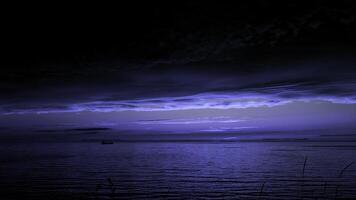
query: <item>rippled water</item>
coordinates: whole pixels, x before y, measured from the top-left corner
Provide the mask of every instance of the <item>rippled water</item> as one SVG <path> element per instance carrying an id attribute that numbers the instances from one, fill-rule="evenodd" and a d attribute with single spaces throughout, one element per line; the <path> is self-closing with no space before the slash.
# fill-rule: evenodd
<path id="1" fill-rule="evenodd" d="M 40 143 L 23 143 L 1 144 L 0 149 L 0 188 L 2 199 L 16 199 L 20 196 L 24 199 L 57 199 L 68 199 L 72 197 L 76 199 L 108 199 L 113 198 L 134 199 L 258 199 L 298 199 L 302 196 L 306 199 L 321 199 L 339 197 L 356 197 L 356 166 L 352 165 L 340 174 L 343 168 L 356 159 L 356 146 L 341 144 L 327 144 L 296 142 L 238 142 L 212 143 L 204 142 L 136 143 L 117 143 L 110 145 L 103 145 L 94 142 Z M 302 173 L 305 157 L 307 157 L 304 178 Z"/>

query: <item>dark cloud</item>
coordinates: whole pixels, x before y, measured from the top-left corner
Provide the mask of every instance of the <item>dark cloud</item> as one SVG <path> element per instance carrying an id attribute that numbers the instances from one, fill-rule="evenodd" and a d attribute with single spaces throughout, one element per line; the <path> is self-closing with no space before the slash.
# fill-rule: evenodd
<path id="1" fill-rule="evenodd" d="M 353 99 L 355 94 L 355 66 L 356 4 L 352 1 L 338 1 L 337 5 L 326 1 L 288 2 L 258 0 L 249 2 L 240 2 L 235 5 L 203 2 L 184 2 L 164 4 L 149 3 L 121 5 L 115 12 L 106 12 L 101 20 L 83 13 L 85 19 L 80 20 L 68 13 L 67 18 L 61 14 L 57 16 L 55 11 L 46 18 L 37 16 L 33 13 L 10 24 L 7 33 L 9 40 L 3 46 L 7 53 L 2 61 L 0 77 L 0 108 L 2 113 L 20 112 L 73 111 L 94 108 L 108 110 L 114 108 L 138 110 L 142 104 L 164 105 L 170 102 L 169 109 L 177 108 L 177 104 L 195 104 L 197 99 L 191 97 L 198 94 L 243 94 L 254 93 L 264 96 L 271 95 L 282 99 L 319 97 L 342 98 Z M 231 106 L 232 102 L 225 101 L 213 104 L 217 106 Z M 279 101 L 274 98 L 268 101 Z"/>

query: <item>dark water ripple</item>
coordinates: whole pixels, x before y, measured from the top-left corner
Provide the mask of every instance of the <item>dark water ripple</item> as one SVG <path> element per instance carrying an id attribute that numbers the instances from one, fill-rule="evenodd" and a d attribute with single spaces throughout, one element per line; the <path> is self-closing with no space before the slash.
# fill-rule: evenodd
<path id="1" fill-rule="evenodd" d="M 0 146 L 0 190 L 2 199 L 17 199 L 21 196 L 25 199 L 151 199 L 301 199 L 315 199 L 356 198 L 356 165 L 349 168 L 339 177 L 341 170 L 349 163 L 356 160 L 356 152 L 349 149 L 345 151 L 340 150 L 336 151 L 337 146 L 333 145 L 328 149 L 325 144 L 321 149 L 319 144 L 306 145 L 302 143 L 265 143 L 261 142 L 235 143 L 117 143 L 113 145 L 104 145 L 93 143 L 53 143 L 5 145 Z M 304 176 L 302 175 L 303 163 L 306 156 L 308 157 Z"/>

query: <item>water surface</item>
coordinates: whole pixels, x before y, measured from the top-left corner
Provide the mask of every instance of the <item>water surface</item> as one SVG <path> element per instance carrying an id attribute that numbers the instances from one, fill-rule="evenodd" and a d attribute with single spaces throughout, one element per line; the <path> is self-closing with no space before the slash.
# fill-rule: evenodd
<path id="1" fill-rule="evenodd" d="M 129 199 L 254 199 L 300 199 L 301 194 L 307 199 L 343 197 L 356 197 L 356 166 L 352 165 L 340 175 L 341 170 L 351 162 L 356 160 L 356 143 L 350 142 L 273 142 L 259 142 L 117 142 L 111 145 L 103 145 L 98 142 L 30 142 L 2 143 L 0 147 L 0 190 L 4 199 L 15 199 L 21 195 L 25 199 L 45 199 L 49 197 L 71 197 L 87 199 L 94 198 L 104 199 L 108 198 Z M 307 160 L 303 177 L 303 167 L 306 156 Z"/>

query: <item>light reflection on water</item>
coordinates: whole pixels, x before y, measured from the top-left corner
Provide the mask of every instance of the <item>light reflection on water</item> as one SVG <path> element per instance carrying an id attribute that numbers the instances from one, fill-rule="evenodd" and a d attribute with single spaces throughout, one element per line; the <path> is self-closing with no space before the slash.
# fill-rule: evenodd
<path id="1" fill-rule="evenodd" d="M 356 147 L 348 146 L 329 146 L 299 142 L 237 142 L 217 143 L 197 142 L 193 143 L 183 142 L 159 143 L 116 143 L 112 145 L 102 145 L 98 143 L 31 143 L 1 144 L 0 149 L 0 181 L 2 193 L 8 196 L 24 195 L 35 198 L 58 193 L 75 195 L 79 194 L 88 198 L 97 196 L 101 198 L 109 197 L 113 192 L 114 198 L 181 198 L 254 199 L 258 197 L 262 199 L 299 199 L 301 195 L 308 198 L 341 196 L 356 197 L 356 166 L 350 166 L 344 173 L 342 177 L 338 178 L 341 169 L 352 161 L 356 161 Z M 302 177 L 302 170 L 305 157 L 308 157 L 304 179 Z M 261 192 L 262 183 L 265 184 Z M 112 186 L 108 178 L 112 180 Z"/>

